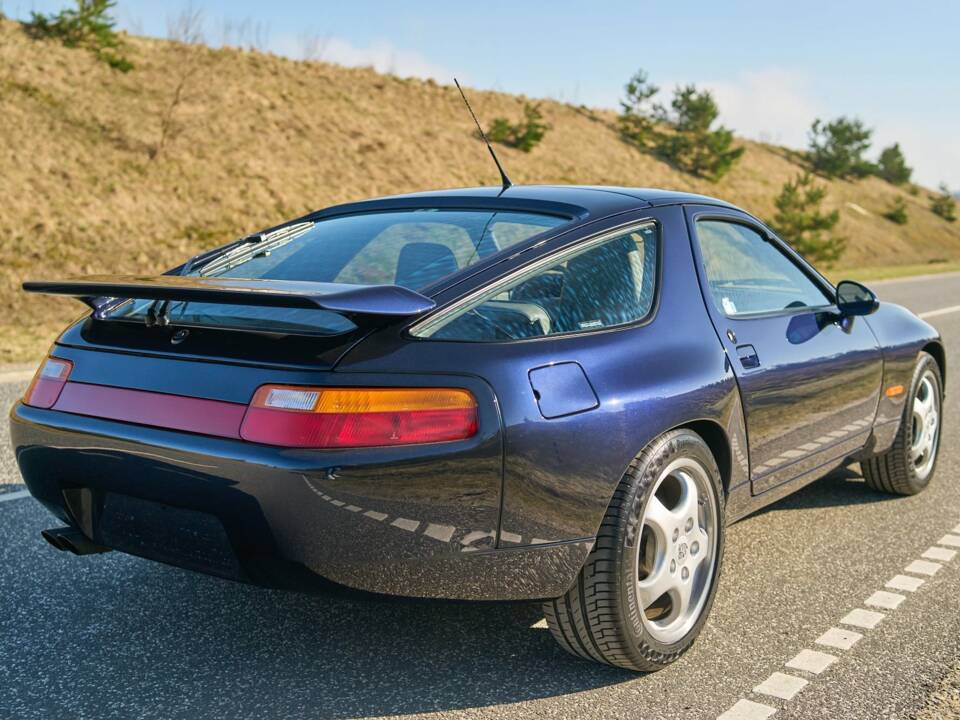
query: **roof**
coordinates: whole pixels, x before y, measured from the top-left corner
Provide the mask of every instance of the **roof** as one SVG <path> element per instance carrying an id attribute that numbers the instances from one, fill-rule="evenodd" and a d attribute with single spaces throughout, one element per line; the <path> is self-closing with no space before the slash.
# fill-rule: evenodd
<path id="1" fill-rule="evenodd" d="M 421 207 L 427 200 L 432 205 L 462 206 L 468 204 L 484 207 L 494 207 L 550 211 L 596 218 L 631 209 L 685 203 L 707 204 L 733 208 L 731 204 L 713 197 L 671 190 L 605 186 L 547 185 L 514 185 L 505 191 L 499 186 L 448 189 L 389 196 L 328 208 L 315 214 L 314 217 L 326 215 L 394 207 Z"/>

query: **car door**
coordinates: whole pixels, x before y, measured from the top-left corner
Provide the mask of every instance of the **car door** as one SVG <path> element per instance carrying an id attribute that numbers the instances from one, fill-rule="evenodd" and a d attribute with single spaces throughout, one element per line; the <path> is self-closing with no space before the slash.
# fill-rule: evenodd
<path id="1" fill-rule="evenodd" d="M 755 495 L 807 473 L 821 472 L 861 448 L 869 437 L 878 404 L 882 380 L 882 356 L 875 336 L 863 318 L 841 317 L 836 309 L 833 288 L 794 252 L 748 215 L 731 210 L 688 206 L 687 215 L 693 238 L 705 301 L 737 378 L 744 407 L 750 453 L 752 488 Z"/>

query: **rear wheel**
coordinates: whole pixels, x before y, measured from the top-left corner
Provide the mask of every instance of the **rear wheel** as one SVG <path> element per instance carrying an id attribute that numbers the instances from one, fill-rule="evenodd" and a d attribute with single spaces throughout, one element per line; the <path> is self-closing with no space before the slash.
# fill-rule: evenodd
<path id="1" fill-rule="evenodd" d="M 599 530 L 597 541 L 573 587 L 564 596 L 544 603 L 544 611 L 550 631 L 563 648 L 580 657 L 636 671 L 656 671 L 674 661 L 690 647 L 698 635 L 713 602 L 723 549 L 723 495 L 720 474 L 710 449 L 698 435 L 688 430 L 673 430 L 654 441 L 635 459 L 619 484 Z"/>
<path id="2" fill-rule="evenodd" d="M 864 479 L 870 487 L 879 491 L 903 495 L 912 495 L 918 493 L 928 485 L 934 471 L 938 454 L 942 413 L 942 383 L 940 369 L 935 359 L 923 351 L 919 357 L 902 419 L 893 445 L 888 451 L 861 462 Z"/>

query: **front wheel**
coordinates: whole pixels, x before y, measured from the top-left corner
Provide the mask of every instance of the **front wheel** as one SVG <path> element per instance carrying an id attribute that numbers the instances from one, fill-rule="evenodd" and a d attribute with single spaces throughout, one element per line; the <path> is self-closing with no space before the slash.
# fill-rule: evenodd
<path id="1" fill-rule="evenodd" d="M 717 464 L 708 446 L 697 433 L 684 429 L 668 432 L 650 444 L 633 462 L 621 480 L 603 520 L 596 543 L 572 588 L 564 596 L 544 603 L 544 611 L 550 631 L 562 647 L 576 656 L 636 671 L 657 671 L 675 660 L 693 644 L 712 605 L 720 569 L 724 538 L 722 481 Z"/>
<path id="2" fill-rule="evenodd" d="M 902 495 L 912 495 L 920 492 L 928 485 L 935 468 L 939 447 L 942 412 L 942 375 L 938 364 L 932 356 L 921 351 L 915 370 L 908 398 L 895 441 L 888 451 L 860 462 L 866 484 L 875 490 Z"/>

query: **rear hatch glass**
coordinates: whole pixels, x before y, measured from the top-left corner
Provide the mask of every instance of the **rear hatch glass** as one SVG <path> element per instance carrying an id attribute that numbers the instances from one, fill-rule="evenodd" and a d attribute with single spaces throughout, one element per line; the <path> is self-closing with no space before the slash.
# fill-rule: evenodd
<path id="1" fill-rule="evenodd" d="M 525 212 L 478 210 L 415 209 L 356 214 L 293 224 L 264 235 L 252 236 L 220 253 L 208 254 L 185 266 L 185 276 L 330 282 L 359 285 L 398 285 L 418 292 L 493 254 L 567 222 L 566 218 Z M 356 330 L 356 324 L 342 315 L 322 309 L 281 308 L 178 301 L 170 301 L 163 309 L 171 325 L 253 330 L 318 335 L 338 335 Z M 159 303 L 151 300 L 129 300 L 106 312 L 106 319 L 144 322 Z"/>

